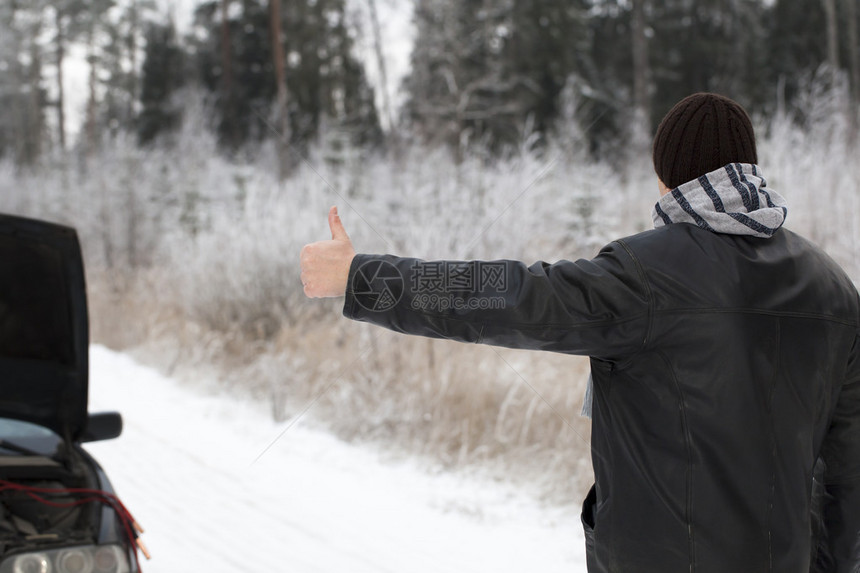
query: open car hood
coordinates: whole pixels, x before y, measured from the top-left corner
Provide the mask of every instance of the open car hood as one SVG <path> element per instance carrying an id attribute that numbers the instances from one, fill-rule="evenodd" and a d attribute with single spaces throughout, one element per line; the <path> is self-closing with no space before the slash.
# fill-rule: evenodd
<path id="1" fill-rule="evenodd" d="M 88 384 L 88 322 L 85 281 L 82 257 L 77 234 L 73 229 L 49 223 L 0 214 L 0 416 L 34 423 L 50 429 L 66 439 L 77 440 L 86 425 Z"/>

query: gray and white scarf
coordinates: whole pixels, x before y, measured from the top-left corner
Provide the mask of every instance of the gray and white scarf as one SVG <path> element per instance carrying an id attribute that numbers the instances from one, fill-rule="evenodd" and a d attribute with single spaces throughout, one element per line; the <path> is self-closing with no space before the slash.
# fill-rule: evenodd
<path id="1" fill-rule="evenodd" d="M 655 228 L 677 223 L 691 223 L 711 232 L 767 238 L 772 236 L 784 223 L 787 213 L 786 202 L 782 196 L 768 187 L 757 165 L 733 163 L 683 184 L 662 196 L 653 209 L 652 216 Z M 593 380 L 589 374 L 581 415 L 591 418 L 593 394 Z"/>
<path id="2" fill-rule="evenodd" d="M 678 187 L 661 197 L 651 213 L 656 228 L 670 224 L 683 222 L 695 224 L 703 229 L 725 234 L 744 235 L 766 238 L 772 236 L 784 223 L 787 213 L 786 203 L 782 196 L 766 187 L 766 181 L 756 165 L 735 163 L 709 173 Z"/>

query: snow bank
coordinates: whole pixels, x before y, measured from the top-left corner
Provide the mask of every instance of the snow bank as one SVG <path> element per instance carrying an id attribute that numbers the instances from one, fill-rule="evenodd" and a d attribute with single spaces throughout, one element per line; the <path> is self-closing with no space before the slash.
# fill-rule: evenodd
<path id="1" fill-rule="evenodd" d="M 409 463 L 384 462 L 378 453 L 345 444 L 326 434 L 297 425 L 289 430 L 255 463 L 255 459 L 286 427 L 272 422 L 263 407 L 221 395 L 206 395 L 182 386 L 122 355 L 94 345 L 91 349 L 90 411 L 118 410 L 123 414 L 126 429 L 119 439 L 87 446 L 111 478 L 118 493 L 147 531 L 143 538 L 154 555 L 144 566 L 145 573 L 205 571 L 209 572 L 372 573 L 512 572 L 573 573 L 585 571 L 584 548 L 578 516 L 572 509 L 546 509 L 507 486 L 449 474 L 429 475 Z"/>

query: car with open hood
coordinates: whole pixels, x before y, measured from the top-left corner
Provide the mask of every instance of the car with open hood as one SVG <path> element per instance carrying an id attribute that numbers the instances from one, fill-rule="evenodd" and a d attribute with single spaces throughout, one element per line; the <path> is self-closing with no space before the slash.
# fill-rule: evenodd
<path id="1" fill-rule="evenodd" d="M 114 492 L 106 474 L 93 457 L 82 447 L 82 443 L 119 437 L 123 419 L 114 412 L 92 414 L 88 413 L 88 360 L 89 330 L 84 265 L 77 235 L 74 229 L 46 222 L 0 214 L 0 573 L 134 573 L 140 571 L 137 556 L 139 527 Z"/>

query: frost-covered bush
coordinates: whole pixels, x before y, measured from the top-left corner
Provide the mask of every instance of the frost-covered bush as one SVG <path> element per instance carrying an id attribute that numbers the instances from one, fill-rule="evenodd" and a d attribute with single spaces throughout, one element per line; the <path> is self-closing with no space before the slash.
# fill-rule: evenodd
<path id="1" fill-rule="evenodd" d="M 632 159 L 624 169 L 610 166 L 621 162 L 594 162 L 569 142 L 497 161 L 475 152 L 456 161 L 445 151 L 406 146 L 388 157 L 340 147 L 318 146 L 285 182 L 276 180 L 275 147 L 268 143 L 230 160 L 218 154 L 201 112 L 194 114 L 171 143 L 140 150 L 131 139 L 118 136 L 93 155 L 60 157 L 34 172 L 0 162 L 0 210 L 71 223 L 79 230 L 88 266 L 94 338 L 113 346 L 128 347 L 169 369 L 209 369 L 230 390 L 250 392 L 271 404 L 274 418 L 323 424 L 345 437 L 385 441 L 452 467 L 478 464 L 529 477 L 558 498 L 576 498 L 589 479 L 588 424 L 578 416 L 588 365 L 578 358 L 501 350 L 404 337 L 340 319 L 339 301 L 309 301 L 302 295 L 297 256 L 303 243 L 328 238 L 326 211 L 335 203 L 358 250 L 434 258 L 554 260 L 593 256 L 608 240 L 650 228 L 650 209 L 657 198 L 656 179 L 646 157 Z M 796 114 L 782 113 L 758 126 L 760 162 L 770 185 L 786 196 L 790 206 L 788 226 L 805 234 L 832 254 L 856 278 L 860 278 L 860 151 L 844 92 L 811 88 Z"/>

